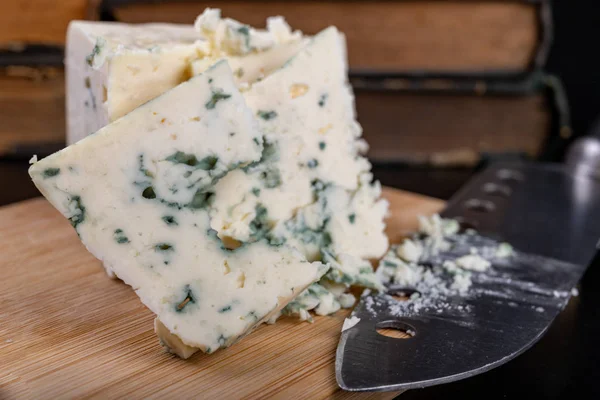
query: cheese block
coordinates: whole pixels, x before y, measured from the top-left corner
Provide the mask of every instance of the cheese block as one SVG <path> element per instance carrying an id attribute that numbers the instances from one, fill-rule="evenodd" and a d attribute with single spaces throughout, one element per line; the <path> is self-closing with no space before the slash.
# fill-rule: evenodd
<path id="1" fill-rule="evenodd" d="M 350 307 L 355 301 L 345 290 L 351 285 L 365 285 L 378 289 L 382 287 L 374 277 L 368 259 L 381 257 L 388 245 L 384 232 L 387 203 L 380 198 L 380 185 L 372 181 L 369 162 L 362 155 L 368 147 L 361 137 L 361 127 L 356 121 L 353 95 L 348 81 L 345 37 L 332 26 L 314 37 L 305 37 L 299 32 L 293 32 L 281 17 L 268 18 L 266 30 L 258 30 L 233 20 L 220 18 L 220 10 L 207 9 L 196 21 L 195 28 L 202 41 L 195 41 L 198 57 L 190 61 L 190 73 L 201 73 L 217 60 L 225 59 L 233 69 L 235 82 L 244 95 L 264 134 L 264 149 L 260 160 L 231 171 L 211 190 L 213 202 L 209 207 L 211 227 L 227 248 L 231 249 L 263 239 L 274 245 L 285 243 L 299 250 L 310 261 L 323 260 L 331 267 L 326 279 L 311 291 L 310 301 L 301 302 L 304 307 L 294 307 L 294 313 L 305 319 L 309 318 L 308 310 L 318 308 L 318 313 L 330 313 L 343 306 Z M 114 82 L 139 80 L 135 85 L 152 86 L 149 76 L 111 75 Z"/>
<path id="2" fill-rule="evenodd" d="M 67 115 L 67 145 L 76 142 L 141 105 L 190 78 L 189 69 L 190 61 L 203 55 L 208 47 L 208 42 L 190 25 L 158 24 L 143 24 L 137 25 L 109 22 L 73 21 L 68 25 L 65 60 L 67 95 L 66 111 Z"/>
<path id="3" fill-rule="evenodd" d="M 157 315 L 156 330 L 165 345 L 181 357 L 189 357 L 197 348 L 209 353 L 233 343 L 280 309 L 326 272 L 326 267 L 318 262 L 310 263 L 297 250 L 285 245 L 275 246 L 263 240 L 231 250 L 226 249 L 211 228 L 207 209 L 213 198 L 214 185 L 228 171 L 258 160 L 262 149 L 262 140 L 254 118 L 234 84 L 232 71 L 224 61 L 212 68 L 139 107 L 90 136 L 32 165 L 28 172 L 41 193 L 72 223 L 86 248 L 117 276 L 132 287 L 145 305 Z"/>
<path id="4" fill-rule="evenodd" d="M 256 30 L 233 20 L 220 18 L 220 10 L 207 9 L 197 20 L 196 28 L 192 25 L 164 24 L 126 24 L 114 22 L 73 21 L 68 26 L 65 63 L 67 91 L 67 144 L 74 143 L 129 112 L 140 105 L 174 87 L 191 76 L 202 72 L 221 58 L 230 58 L 238 83 L 250 82 L 280 66 L 305 44 L 300 32 L 292 32 L 281 16 L 267 20 L 268 30 Z M 242 51 L 234 43 L 241 44 L 239 34 L 248 39 L 248 43 L 263 43 L 252 47 L 252 53 Z M 263 58 L 257 50 L 269 50 Z"/>
<path id="5" fill-rule="evenodd" d="M 347 82 L 347 69 L 344 37 L 332 26 L 317 35 L 279 69 L 259 81 L 253 83 L 242 93 L 258 118 L 261 129 L 265 134 L 265 146 L 260 161 L 231 172 L 215 186 L 215 201 L 211 207 L 211 226 L 226 245 L 233 247 L 265 238 L 272 243 L 286 243 L 302 251 L 309 260 L 322 260 L 331 267 L 325 282 L 302 295 L 310 301 L 299 301 L 285 312 L 298 314 L 308 320 L 308 310 L 315 308 L 320 313 L 335 312 L 343 304 L 350 304 L 344 291 L 332 293 L 324 283 L 333 283 L 345 286 L 359 285 L 382 289 L 368 259 L 381 257 L 388 248 L 384 219 L 387 213 L 387 202 L 380 198 L 381 190 L 378 182 L 372 182 L 369 161 L 361 155 L 366 146 L 360 138 L 361 128 L 356 121 L 352 92 Z"/>

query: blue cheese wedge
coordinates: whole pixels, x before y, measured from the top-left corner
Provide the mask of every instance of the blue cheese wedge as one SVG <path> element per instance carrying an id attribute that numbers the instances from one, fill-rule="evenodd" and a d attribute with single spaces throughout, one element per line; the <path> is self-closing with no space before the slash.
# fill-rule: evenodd
<path id="1" fill-rule="evenodd" d="M 388 248 L 384 219 L 387 213 L 388 203 L 380 198 L 381 189 L 378 183 L 371 182 L 370 165 L 362 155 L 365 144 L 360 138 L 361 129 L 355 118 L 353 96 L 347 81 L 347 68 L 344 36 L 332 27 L 318 34 L 279 69 L 251 84 L 243 94 L 256 116 L 265 135 L 263 155 L 259 161 L 229 174 L 215 186 L 215 201 L 211 207 L 211 226 L 222 240 L 233 247 L 264 238 L 273 244 L 286 243 L 298 249 L 310 260 L 324 261 L 331 269 L 318 287 L 314 285 L 283 312 L 289 314 L 297 314 L 303 319 L 309 319 L 307 311 L 313 309 L 318 315 L 336 312 L 343 304 L 350 305 L 354 303 L 345 293 L 332 293 L 326 284 L 341 284 L 345 289 L 354 284 L 382 289 L 368 259 L 381 257 Z"/>
<path id="2" fill-rule="evenodd" d="M 179 356 L 188 357 L 197 349 L 209 353 L 232 344 L 283 307 L 327 271 L 320 262 L 309 263 L 297 250 L 285 245 L 275 246 L 263 240 L 231 250 L 226 249 L 211 228 L 207 208 L 212 201 L 214 184 L 228 171 L 258 160 L 263 147 L 254 117 L 234 84 L 232 72 L 226 63 L 221 62 L 204 73 L 181 84 L 82 140 L 32 165 L 29 173 L 41 193 L 71 222 L 87 249 L 111 271 L 132 287 L 145 305 L 158 316 L 155 326 L 163 344 Z"/>
<path id="3" fill-rule="evenodd" d="M 159 24 L 142 24 L 136 25 L 106 22 L 72 21 L 68 27 L 65 60 L 67 92 L 67 144 L 74 143 L 124 115 L 140 105 L 154 98 L 190 78 L 189 65 L 192 60 L 200 57 L 207 51 L 208 43 L 191 25 Z"/>
<path id="4" fill-rule="evenodd" d="M 74 143 L 129 112 L 135 108 L 205 70 L 220 59 L 227 58 L 232 66 L 238 83 L 242 84 L 256 80 L 280 66 L 307 43 L 300 32 L 292 32 L 281 16 L 267 19 L 267 30 L 256 30 L 231 19 L 220 19 L 220 10 L 208 9 L 197 20 L 196 25 L 162 24 L 127 24 L 112 22 L 73 21 L 68 27 L 65 65 L 67 80 L 67 144 Z M 263 49 L 269 53 L 262 56 Z"/>

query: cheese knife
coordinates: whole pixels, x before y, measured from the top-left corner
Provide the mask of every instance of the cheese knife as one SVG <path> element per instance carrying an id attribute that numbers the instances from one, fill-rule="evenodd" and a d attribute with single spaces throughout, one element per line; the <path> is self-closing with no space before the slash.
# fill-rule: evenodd
<path id="1" fill-rule="evenodd" d="M 455 256 L 457 252 L 507 241 L 516 251 L 507 263 L 493 263 L 490 274 L 480 274 L 474 281 L 468 297 L 457 296 L 437 301 L 446 303 L 422 309 L 407 316 L 399 316 L 391 311 L 396 300 L 388 295 L 365 291 L 351 315 L 361 320 L 357 324 L 342 332 L 336 353 L 336 380 L 342 389 L 350 391 L 398 391 L 447 383 L 479 374 L 506 363 L 531 347 L 542 337 L 554 319 L 567 304 L 570 294 L 595 256 L 600 243 L 600 172 L 600 153 L 590 149 L 575 145 L 567 165 L 546 163 L 501 163 L 492 165 L 469 181 L 448 203 L 441 216 L 456 219 L 465 227 L 475 229 L 478 233 L 462 244 L 463 249 L 454 249 L 438 258 L 436 262 Z M 378 334 L 378 328 L 392 328 L 410 332 L 410 339 L 398 339 Z M 448 301 L 455 307 L 446 308 Z M 456 308 L 469 311 L 456 312 Z"/>

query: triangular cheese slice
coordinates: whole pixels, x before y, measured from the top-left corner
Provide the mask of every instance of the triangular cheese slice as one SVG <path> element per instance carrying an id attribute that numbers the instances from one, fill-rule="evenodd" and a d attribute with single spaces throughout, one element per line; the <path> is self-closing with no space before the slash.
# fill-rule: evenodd
<path id="1" fill-rule="evenodd" d="M 193 347 L 209 353 L 230 345 L 285 305 L 326 271 L 321 262 L 310 263 L 297 251 L 284 245 L 272 245 L 263 240 L 231 250 L 225 249 L 210 226 L 207 208 L 213 200 L 214 184 L 230 170 L 257 161 L 262 151 L 262 139 L 254 118 L 234 84 L 232 71 L 224 61 L 195 77 L 136 109 L 90 136 L 32 165 L 29 172 L 38 190 L 72 223 L 85 246 L 123 281 L 132 286 L 144 304 L 158 316 L 157 331 L 168 330 L 169 335 L 163 335 L 165 344 L 178 342 L 188 350 L 172 349 L 182 356 L 189 356 Z"/>

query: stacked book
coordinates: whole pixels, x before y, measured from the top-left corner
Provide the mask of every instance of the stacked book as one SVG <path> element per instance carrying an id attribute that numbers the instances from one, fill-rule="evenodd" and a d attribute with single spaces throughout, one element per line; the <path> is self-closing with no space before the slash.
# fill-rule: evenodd
<path id="1" fill-rule="evenodd" d="M 544 69 L 552 38 L 552 20 L 549 0 L 502 1 L 497 0 L 463 1 L 408 0 L 404 1 L 223 1 L 213 2 L 190 0 L 70 0 L 56 4 L 47 0 L 36 0 L 38 7 L 26 10 L 12 5 L 0 18 L 0 116 L 3 122 L 0 132 L 0 155 L 11 154 L 41 146 L 64 146 L 64 77 L 62 69 L 62 52 L 67 24 L 71 19 L 96 19 L 135 23 L 158 22 L 190 23 L 206 7 L 219 7 L 224 15 L 258 27 L 263 26 L 268 15 L 283 15 L 292 27 L 312 36 L 330 23 L 346 33 L 351 81 L 355 90 L 357 114 L 370 148 L 368 155 L 378 171 L 384 171 L 387 165 L 403 166 L 414 183 L 414 171 L 459 169 L 471 171 L 491 159 L 519 158 L 552 160 L 559 158 L 571 133 L 567 103 L 559 79 L 546 73 Z M 443 197 L 445 193 L 405 187 Z"/>

